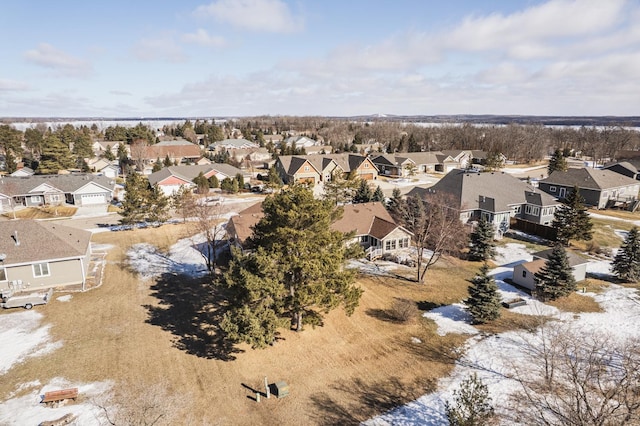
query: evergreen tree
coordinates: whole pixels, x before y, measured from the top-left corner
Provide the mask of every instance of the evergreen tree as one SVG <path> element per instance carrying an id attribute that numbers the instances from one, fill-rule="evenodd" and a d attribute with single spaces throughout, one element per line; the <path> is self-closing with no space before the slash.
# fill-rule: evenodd
<path id="1" fill-rule="evenodd" d="M 151 222 L 166 222 L 169 218 L 169 214 L 170 200 L 163 192 L 157 183 L 149 189 L 147 203 L 150 207 L 147 212 L 146 219 Z"/>
<path id="2" fill-rule="evenodd" d="M 355 276 L 352 270 L 344 268 L 346 248 L 344 243 L 346 235 L 331 229 L 331 223 L 338 219 L 340 213 L 330 201 L 315 199 L 311 190 L 299 185 L 294 185 L 288 189 L 266 198 L 263 204 L 264 217 L 254 226 L 254 233 L 248 244 L 256 249 L 244 255 L 238 253 L 229 270 L 224 277 L 224 282 L 230 292 L 229 302 L 233 308 L 225 315 L 222 327 L 234 341 L 246 342 L 255 347 L 261 347 L 273 341 L 277 329 L 288 319 L 295 330 L 302 331 L 303 324 L 322 325 L 324 314 L 340 306 L 350 315 L 357 306 L 362 290 L 354 286 Z"/>
<path id="3" fill-rule="evenodd" d="M 635 283 L 640 281 L 640 234 L 638 228 L 634 226 L 628 233 L 622 246 L 621 246 L 612 263 L 612 272 L 621 280 Z"/>
<path id="4" fill-rule="evenodd" d="M 445 403 L 445 410 L 450 426 L 481 426 L 489 424 L 494 416 L 494 410 L 492 406 L 492 401 L 487 386 L 478 378 L 476 373 L 474 373 L 461 383 L 459 389 L 453 391 L 454 401 Z"/>
<path id="5" fill-rule="evenodd" d="M 208 194 L 209 190 L 209 180 L 204 176 L 203 172 L 200 172 L 193 180 L 197 187 L 196 192 L 199 194 Z"/>
<path id="6" fill-rule="evenodd" d="M 238 189 L 240 190 L 244 189 L 245 184 L 244 179 L 244 175 L 243 177 L 242 173 L 237 173 L 235 177 L 236 182 L 237 180 Z"/>
<path id="7" fill-rule="evenodd" d="M 394 188 L 392 192 L 392 197 L 388 200 L 386 208 L 392 216 L 397 217 L 399 216 L 402 203 L 402 196 L 401 192 L 399 188 Z"/>
<path id="8" fill-rule="evenodd" d="M 211 188 L 219 188 L 220 184 L 219 180 L 216 175 L 212 175 L 208 180 L 210 189 Z"/>
<path id="9" fill-rule="evenodd" d="M 376 188 L 376 189 L 373 194 L 371 202 L 372 201 L 379 202 L 383 202 L 385 201 L 385 197 L 383 192 L 380 186 L 378 185 Z"/>
<path id="10" fill-rule="evenodd" d="M 469 256 L 471 260 L 480 261 L 486 261 L 495 257 L 496 253 L 494 238 L 494 234 L 495 232 L 493 224 L 487 221 L 482 217 L 478 222 L 476 227 L 470 235 L 470 247 Z"/>
<path id="11" fill-rule="evenodd" d="M 122 203 L 121 222 L 127 224 L 139 223 L 144 221 L 149 209 L 149 184 L 148 180 L 138 173 L 133 172 L 128 174 L 125 183 L 125 195 Z"/>
<path id="12" fill-rule="evenodd" d="M 173 165 L 171 160 L 168 154 L 167 154 L 163 162 L 164 167 L 169 167 Z"/>
<path id="13" fill-rule="evenodd" d="M 155 162 L 154 163 L 152 168 L 152 172 L 154 173 L 159 171 L 162 170 L 162 163 L 159 159 Z"/>
<path id="14" fill-rule="evenodd" d="M 68 146 L 64 144 L 56 134 L 48 134 L 45 138 L 43 145 L 38 172 L 44 174 L 56 174 L 61 170 L 65 170 L 73 167 L 75 163 Z"/>
<path id="15" fill-rule="evenodd" d="M 573 273 L 572 267 L 570 266 L 566 251 L 561 244 L 556 244 L 550 254 L 544 266 L 534 275 L 536 283 L 536 292 L 543 301 L 548 300 L 554 300 L 568 295 L 572 292 L 576 290 L 576 282 Z"/>
<path id="16" fill-rule="evenodd" d="M 354 203 L 366 203 L 371 201 L 373 194 L 367 180 L 361 179 L 359 186 L 357 190 L 354 195 L 353 200 Z"/>
<path id="17" fill-rule="evenodd" d="M 228 178 L 223 179 L 220 185 L 221 190 L 225 191 L 229 193 L 237 193 L 239 189 L 238 185 L 238 181 L 234 178 L 230 178 L 226 177 Z"/>
<path id="18" fill-rule="evenodd" d="M 500 317 L 501 299 L 497 286 L 493 277 L 488 275 L 489 267 L 485 262 L 480 269 L 480 273 L 472 279 L 472 286 L 468 287 L 469 298 L 464 301 L 466 305 L 466 309 L 472 317 L 474 324 L 482 324 L 496 319 Z"/>
<path id="19" fill-rule="evenodd" d="M 272 166 L 269 170 L 266 184 L 268 188 L 275 189 L 279 188 L 283 186 L 283 182 L 278 173 L 275 167 Z"/>
<path id="20" fill-rule="evenodd" d="M 584 200 L 579 191 L 578 187 L 574 186 L 573 190 L 569 192 L 565 200 L 565 204 L 559 207 L 554 214 L 554 218 L 552 225 L 557 231 L 556 241 L 567 246 L 570 239 L 579 240 L 592 240 L 592 223 L 587 210 L 584 204 Z"/>
<path id="21" fill-rule="evenodd" d="M 345 174 L 336 169 L 332 172 L 331 179 L 324 183 L 323 191 L 324 190 L 323 199 L 330 200 L 336 205 L 340 205 L 345 203 L 348 201 L 353 199 L 353 195 L 355 190 L 355 186 L 357 183 L 354 179 L 350 179 L 348 174 L 345 179 Z"/>
<path id="22" fill-rule="evenodd" d="M 551 157 L 549 161 L 548 168 L 548 176 L 555 171 L 565 171 L 569 168 L 566 160 L 561 149 L 556 149 Z"/>

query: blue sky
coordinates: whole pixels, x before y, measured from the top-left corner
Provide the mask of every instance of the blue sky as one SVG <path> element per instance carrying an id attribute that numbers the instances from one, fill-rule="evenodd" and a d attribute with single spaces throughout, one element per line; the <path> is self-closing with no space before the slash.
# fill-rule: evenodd
<path id="1" fill-rule="evenodd" d="M 0 116 L 115 117 L 297 115 L 426 114 L 640 115 L 640 0 L 551 0 L 441 1 L 409 0 L 278 0 L 148 1 L 4 0 L 0 6 L 0 40 L 3 60 L 0 64 Z"/>

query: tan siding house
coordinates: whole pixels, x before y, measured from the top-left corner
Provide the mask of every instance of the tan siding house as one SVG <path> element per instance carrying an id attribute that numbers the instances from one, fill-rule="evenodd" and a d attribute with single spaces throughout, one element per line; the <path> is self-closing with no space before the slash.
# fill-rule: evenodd
<path id="1" fill-rule="evenodd" d="M 6 291 L 37 290 L 47 288 L 80 285 L 84 290 L 90 257 L 90 242 L 91 232 L 67 227 L 55 222 L 44 222 L 28 220 L 0 222 L 0 286 L 0 291 Z"/>

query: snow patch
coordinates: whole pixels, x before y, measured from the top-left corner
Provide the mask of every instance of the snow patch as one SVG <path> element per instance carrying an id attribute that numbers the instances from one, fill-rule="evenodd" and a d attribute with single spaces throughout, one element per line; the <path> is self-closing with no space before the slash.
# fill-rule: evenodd
<path id="1" fill-rule="evenodd" d="M 72 299 L 72 295 L 70 294 L 62 296 L 56 298 L 56 300 L 60 301 L 61 302 L 68 302 Z"/>

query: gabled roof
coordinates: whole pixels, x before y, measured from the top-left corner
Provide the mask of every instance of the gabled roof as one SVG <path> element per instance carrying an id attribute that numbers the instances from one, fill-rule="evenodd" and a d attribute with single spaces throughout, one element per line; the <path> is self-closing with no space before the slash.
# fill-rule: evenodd
<path id="1" fill-rule="evenodd" d="M 79 257 L 84 256 L 90 243 L 91 233 L 84 230 L 64 226 L 56 222 L 51 222 L 28 220 L 0 221 L 0 253 L 5 254 L 6 258 L 1 264 L 5 266 L 24 263 Z M 19 245 L 15 243 L 19 240 Z"/>
<path id="2" fill-rule="evenodd" d="M 305 156 L 279 156 L 278 159 L 282 165 L 283 168 L 288 175 L 295 175 L 305 163 L 309 163 L 317 173 L 321 173 L 320 172 L 317 167 Z"/>
<path id="3" fill-rule="evenodd" d="M 105 176 L 86 174 L 69 174 L 67 175 L 36 175 L 24 177 L 11 177 L 7 176 L 0 178 L 0 193 L 13 196 L 27 194 L 32 190 L 44 184 L 46 184 L 65 193 L 73 193 L 86 185 L 87 183 L 92 182 L 108 191 L 112 191 L 115 183 L 112 179 Z"/>
<path id="4" fill-rule="evenodd" d="M 147 159 L 153 160 L 158 158 L 162 160 L 168 156 L 171 158 L 191 158 L 198 159 L 201 155 L 201 147 L 187 141 L 185 143 L 181 141 L 177 144 L 171 143 L 177 141 L 166 141 L 170 144 L 165 144 L 163 142 L 145 147 L 145 155 Z"/>
<path id="5" fill-rule="evenodd" d="M 313 165 L 316 170 L 320 171 L 324 170 L 332 164 L 336 167 L 338 166 L 333 159 L 320 155 L 312 156 L 314 155 L 310 155 L 305 158 Z"/>
<path id="6" fill-rule="evenodd" d="M 609 169 L 615 166 L 618 166 L 623 168 L 634 174 L 640 173 L 638 169 L 635 165 L 628 161 L 621 161 L 619 162 L 614 162 L 606 164 L 603 168 L 608 170 Z"/>
<path id="7" fill-rule="evenodd" d="M 227 139 L 215 142 L 209 145 L 210 150 L 212 148 L 222 147 L 231 149 L 254 148 L 260 147 L 259 145 L 246 139 Z"/>
<path id="8" fill-rule="evenodd" d="M 511 206 L 524 204 L 530 201 L 534 204 L 543 206 L 560 204 L 553 197 L 536 189 L 530 185 L 504 172 L 478 173 L 457 169 L 450 172 L 434 185 L 429 188 L 416 187 L 409 191 L 408 196 L 419 196 L 424 198 L 430 195 L 438 193 L 450 194 L 456 202 L 456 207 L 463 211 L 481 209 L 493 212 L 503 212 L 511 210 Z"/>
<path id="9" fill-rule="evenodd" d="M 415 164 L 436 164 L 440 163 L 443 155 L 441 152 L 428 151 L 426 152 L 413 152 L 402 154 L 402 156 L 412 160 Z M 444 158 L 448 158 L 445 155 Z"/>
<path id="10" fill-rule="evenodd" d="M 191 183 L 200 173 L 207 174 L 213 170 L 228 177 L 234 177 L 239 173 L 244 176 L 244 174 L 240 169 L 225 163 L 212 163 L 210 164 L 196 165 L 174 166 L 166 167 L 157 172 L 151 173 L 148 177 L 150 184 L 153 185 L 171 176 L 175 176 Z"/>
<path id="11" fill-rule="evenodd" d="M 159 142 L 152 146 L 160 147 L 171 146 L 171 147 L 180 146 L 189 146 L 194 145 L 193 143 L 185 139 L 176 139 L 172 140 L 166 140 Z"/>
<path id="12" fill-rule="evenodd" d="M 20 177 L 23 176 L 31 176 L 35 174 L 34 170 L 30 168 L 26 167 L 21 167 L 23 168 L 18 169 L 9 175 L 12 176 Z"/>
<path id="13" fill-rule="evenodd" d="M 343 216 L 333 224 L 333 229 L 337 230 L 344 233 L 355 231 L 357 236 L 364 235 L 370 235 L 378 239 L 382 239 L 399 227 L 395 222 L 383 204 L 379 202 L 369 202 L 371 203 L 349 204 L 343 206 Z"/>
<path id="14" fill-rule="evenodd" d="M 539 182 L 551 185 L 565 186 L 570 187 L 577 186 L 582 189 L 603 190 L 611 188 L 625 187 L 631 185 L 637 185 L 639 182 L 631 178 L 607 169 L 577 168 L 572 168 L 565 171 L 556 170 L 548 177 Z"/>
<path id="15" fill-rule="evenodd" d="M 236 215 L 230 218 L 228 227 L 234 230 L 237 239 L 237 243 L 243 246 L 248 238 L 253 234 L 253 226 L 259 222 L 262 217 L 264 217 L 264 213 L 262 209 L 262 202 L 259 202 L 240 212 Z"/>
<path id="16" fill-rule="evenodd" d="M 579 265 L 585 264 L 589 262 L 588 260 L 577 254 L 571 251 L 567 250 L 566 252 L 568 261 L 569 261 L 569 265 L 573 267 Z M 534 253 L 533 254 L 534 259 L 540 259 L 546 261 L 553 250 L 552 248 L 544 250 Z"/>
<path id="17" fill-rule="evenodd" d="M 368 157 L 356 154 L 348 153 L 343 153 L 339 154 L 329 154 L 323 155 L 327 158 L 333 159 L 344 172 L 347 173 L 357 169 L 363 162 L 368 161 L 372 161 Z M 378 169 L 373 162 L 371 162 L 374 168 Z"/>

